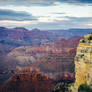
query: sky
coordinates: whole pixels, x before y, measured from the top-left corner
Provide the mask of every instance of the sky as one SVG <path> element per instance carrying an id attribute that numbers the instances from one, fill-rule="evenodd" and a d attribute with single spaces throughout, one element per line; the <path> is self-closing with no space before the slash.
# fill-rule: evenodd
<path id="1" fill-rule="evenodd" d="M 38 28 L 43 30 L 62 29 L 79 28 L 92 28 L 92 0 L 0 0 L 0 26 L 12 28 L 17 27 L 24 27 L 30 29 Z"/>

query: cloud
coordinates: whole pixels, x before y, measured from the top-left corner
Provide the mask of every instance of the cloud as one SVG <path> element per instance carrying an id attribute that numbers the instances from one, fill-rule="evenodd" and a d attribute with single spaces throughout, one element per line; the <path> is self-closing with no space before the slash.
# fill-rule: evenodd
<path id="1" fill-rule="evenodd" d="M 92 3 L 92 0 L 72 0 L 73 1 L 84 3 Z M 70 1 L 71 1 L 71 0 L 70 0 Z"/>
<path id="2" fill-rule="evenodd" d="M 75 17 L 65 16 L 65 18 L 69 19 L 67 20 L 76 21 L 92 21 L 92 17 Z"/>
<path id="3" fill-rule="evenodd" d="M 31 22 L 27 21 L 21 22 L 23 21 L 0 21 L 0 25 L 2 26 L 9 27 L 24 27 L 30 29 L 37 28 L 46 30 L 49 29 L 63 29 L 78 28 L 92 28 L 92 17 L 72 17 L 67 16 L 63 17 L 60 18 L 67 18 L 67 20 L 63 19 L 59 20 L 61 19 L 56 20 L 52 21 L 54 20 L 47 20 L 39 21 L 38 19 L 38 22 L 33 21 Z"/>
<path id="4" fill-rule="evenodd" d="M 34 5 L 32 6 L 36 5 L 49 6 L 54 5 L 58 3 L 63 3 L 76 4 L 82 4 L 80 5 L 85 4 L 92 4 L 92 0 L 0 0 L 0 5 L 12 5 L 19 6 L 17 5 L 22 6 L 30 6 Z"/>
<path id="5" fill-rule="evenodd" d="M 25 27 L 29 25 L 34 25 L 38 23 L 34 21 L 12 21 L 8 20 L 10 21 L 6 20 L 8 21 L 2 20 L 4 21 L 0 21 L 0 26 L 9 27 Z"/>
<path id="6" fill-rule="evenodd" d="M 67 14 L 64 12 L 53 12 L 52 14 L 62 15 L 63 14 Z"/>
<path id="7" fill-rule="evenodd" d="M 87 24 L 87 25 L 92 27 L 92 24 Z"/>
<path id="8" fill-rule="evenodd" d="M 92 28 L 92 26 L 88 25 L 91 24 L 92 24 L 92 17 L 75 17 L 65 16 L 66 19 L 67 17 L 67 21 L 58 21 L 57 24 L 61 26 L 59 27 L 66 28 Z"/>
<path id="9" fill-rule="evenodd" d="M 92 3 L 92 0 L 58 0 L 57 1 L 62 2 L 66 2 L 70 3 L 68 2 L 73 3 L 79 3 L 77 2 L 82 3 Z"/>
<path id="10" fill-rule="evenodd" d="M 16 11 L 5 9 L 0 9 L 0 20 L 8 20 L 21 21 L 26 21 L 24 20 L 29 21 L 37 20 L 38 19 L 34 16 L 33 16 L 30 14 L 26 12 L 20 11 Z"/>
<path id="11" fill-rule="evenodd" d="M 83 5 L 88 4 L 92 5 L 92 0 L 54 0 L 60 3 L 63 3 L 61 2 L 66 3 L 78 5 Z"/>
<path id="12" fill-rule="evenodd" d="M 35 6 L 33 5 L 39 5 L 46 6 L 54 4 L 54 1 L 56 0 L 0 0 L 0 5 L 9 5 L 22 6 L 33 6 L 31 5 Z"/>
<path id="13" fill-rule="evenodd" d="M 92 17 L 76 17 L 64 16 L 66 17 L 61 17 L 61 21 L 60 19 L 52 21 L 53 22 L 39 22 L 41 23 L 34 25 L 37 27 L 41 29 L 48 29 L 46 28 L 51 29 L 64 29 L 77 28 L 92 28 Z M 63 18 L 64 18 L 64 19 L 63 20 Z"/>

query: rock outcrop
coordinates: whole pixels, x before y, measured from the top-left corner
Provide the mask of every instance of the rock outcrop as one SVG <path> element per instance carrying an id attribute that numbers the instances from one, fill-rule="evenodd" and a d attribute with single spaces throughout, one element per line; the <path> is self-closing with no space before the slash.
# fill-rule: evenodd
<path id="1" fill-rule="evenodd" d="M 38 73 L 25 73 L 23 74 L 15 74 L 9 82 L 5 84 L 0 88 L 0 92 L 52 92 L 52 90 L 53 90 L 55 86 L 54 82 L 52 82 L 52 81 L 48 76 Z"/>
<path id="2" fill-rule="evenodd" d="M 92 83 L 92 34 L 91 34 L 84 36 L 84 39 L 80 40 L 80 41 L 79 45 L 77 49 L 77 53 L 75 59 L 75 75 L 76 81 L 75 79 L 74 87 L 77 88 L 82 84 L 86 83 L 88 83 L 86 84 L 90 86 Z"/>

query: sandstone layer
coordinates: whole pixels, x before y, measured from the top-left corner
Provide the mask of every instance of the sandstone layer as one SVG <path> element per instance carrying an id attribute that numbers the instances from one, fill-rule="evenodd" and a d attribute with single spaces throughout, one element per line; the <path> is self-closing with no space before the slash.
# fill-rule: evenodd
<path id="1" fill-rule="evenodd" d="M 75 60 L 75 80 L 76 78 L 75 83 L 74 85 L 76 89 L 77 88 L 82 84 L 87 83 L 87 84 L 90 85 L 92 84 L 92 34 L 90 34 L 85 36 L 84 35 L 84 39 L 80 40 L 79 46 L 78 46 L 76 55 Z"/>

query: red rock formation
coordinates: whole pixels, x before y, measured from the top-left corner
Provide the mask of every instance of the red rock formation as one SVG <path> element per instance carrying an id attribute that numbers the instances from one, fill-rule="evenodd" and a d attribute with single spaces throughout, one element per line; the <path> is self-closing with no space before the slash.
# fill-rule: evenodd
<path id="1" fill-rule="evenodd" d="M 17 72 L 22 73 L 26 73 L 27 72 L 28 73 L 33 72 L 37 73 L 35 72 L 40 72 L 40 70 L 36 67 L 32 67 L 28 66 L 24 67 L 26 66 L 22 67 L 24 66 L 17 66 L 16 69 L 17 67 Z"/>
<path id="2" fill-rule="evenodd" d="M 82 37 L 78 36 L 76 37 L 73 37 L 69 39 L 67 39 L 67 40 L 63 38 L 63 39 L 55 41 L 55 42 L 51 44 L 51 47 L 60 49 L 69 48 L 76 48 L 81 38 L 82 40 Z"/>
<path id="3" fill-rule="evenodd" d="M 69 73 L 61 72 L 61 73 L 55 76 L 54 75 L 54 80 L 59 81 L 68 81 L 73 82 L 75 78 L 75 77 L 73 73 Z"/>
<path id="4" fill-rule="evenodd" d="M 18 74 L 14 75 L 12 79 L 10 80 L 12 81 L 10 81 L 3 86 L 0 92 L 51 92 L 53 89 L 55 85 L 54 84 L 47 76 L 37 73 L 29 73 L 31 74 L 27 73 L 29 74 Z"/>

